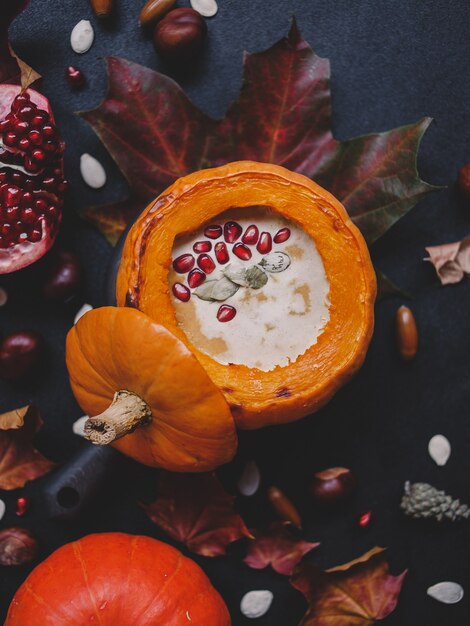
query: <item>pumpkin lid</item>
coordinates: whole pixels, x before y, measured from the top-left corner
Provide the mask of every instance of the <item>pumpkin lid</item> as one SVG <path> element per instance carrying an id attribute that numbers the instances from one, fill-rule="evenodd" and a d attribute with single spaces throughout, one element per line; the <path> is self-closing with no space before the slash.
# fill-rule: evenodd
<path id="1" fill-rule="evenodd" d="M 146 465 L 163 467 L 175 471 L 204 471 L 212 469 L 231 460 L 236 450 L 237 440 L 234 422 L 226 401 L 191 351 L 169 331 L 138 310 L 127 308 L 103 307 L 86 313 L 68 333 L 66 345 L 66 358 L 72 390 L 82 409 L 91 417 L 84 427 L 88 438 L 95 443 L 110 443 L 120 451 Z"/>

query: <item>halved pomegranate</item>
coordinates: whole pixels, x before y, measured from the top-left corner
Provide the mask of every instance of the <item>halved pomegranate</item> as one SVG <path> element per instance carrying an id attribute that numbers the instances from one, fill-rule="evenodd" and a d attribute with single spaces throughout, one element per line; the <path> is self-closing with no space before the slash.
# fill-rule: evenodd
<path id="1" fill-rule="evenodd" d="M 63 161 L 64 143 L 55 124 L 49 101 L 36 91 L 29 89 L 23 92 L 22 87 L 3 83 L 0 87 L 0 274 L 10 273 L 30 265 L 44 255 L 55 242 L 61 220 L 61 209 L 67 185 L 63 175 Z"/>

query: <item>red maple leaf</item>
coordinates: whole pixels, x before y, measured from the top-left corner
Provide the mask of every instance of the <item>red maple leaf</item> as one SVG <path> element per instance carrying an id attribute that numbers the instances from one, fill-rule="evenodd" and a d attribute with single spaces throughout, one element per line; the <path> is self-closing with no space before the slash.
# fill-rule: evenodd
<path id="1" fill-rule="evenodd" d="M 178 474 L 162 471 L 158 482 L 157 497 L 153 503 L 142 506 L 152 521 L 174 539 L 186 545 L 188 549 L 200 555 L 213 557 L 225 554 L 229 544 L 245 536 L 251 536 L 242 519 L 234 510 L 234 497 L 226 493 L 221 484 L 214 474 Z"/>
<path id="2" fill-rule="evenodd" d="M 368 135 L 345 141 L 336 141 L 331 132 L 330 62 L 317 56 L 301 36 L 294 21 L 288 36 L 266 51 L 245 56 L 244 79 L 239 99 L 231 106 L 222 120 L 214 120 L 194 106 L 180 87 L 167 76 L 123 59 L 112 57 L 107 58 L 108 90 L 106 98 L 96 109 L 81 114 L 91 125 L 109 151 L 129 183 L 130 195 L 128 200 L 83 210 L 83 216 L 94 224 L 114 243 L 135 214 L 178 178 L 196 170 L 242 159 L 276 163 L 309 176 L 341 199 L 370 244 L 380 236 L 427 194 L 437 188 L 422 181 L 417 173 L 416 160 L 420 141 L 431 120 L 427 117 L 413 124 L 381 133 Z"/>

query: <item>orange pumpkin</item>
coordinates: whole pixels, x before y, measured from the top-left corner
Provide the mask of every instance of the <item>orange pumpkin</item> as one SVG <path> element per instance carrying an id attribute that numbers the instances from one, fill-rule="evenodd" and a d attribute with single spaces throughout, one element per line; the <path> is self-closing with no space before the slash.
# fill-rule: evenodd
<path id="1" fill-rule="evenodd" d="M 61 547 L 35 568 L 14 596 L 4 626 L 82 626 L 86 624 L 96 624 L 102 626 L 189 626 L 230 626 L 230 616 L 222 599 L 198 565 L 171 546 L 151 538 L 120 533 L 105 533 L 91 535 Z"/>
<path id="2" fill-rule="evenodd" d="M 223 391 L 238 426 L 248 428 L 293 421 L 319 409 L 358 369 L 364 360 L 373 330 L 373 307 L 376 291 L 375 275 L 365 241 L 339 201 L 308 178 L 275 165 L 249 162 L 236 162 L 217 168 L 196 172 L 178 180 L 149 205 L 132 227 L 125 242 L 117 283 L 117 301 L 119 306 L 129 306 L 139 309 L 180 338 L 194 353 L 217 387 Z M 234 207 L 253 207 L 265 206 L 301 227 L 313 240 L 321 257 L 329 284 L 329 320 L 315 343 L 288 365 L 265 371 L 240 364 L 222 364 L 190 343 L 183 329 L 178 325 L 168 283 L 174 241 L 180 235 L 197 231 L 228 209 Z"/>
<path id="3" fill-rule="evenodd" d="M 234 422 L 226 401 L 195 357 L 184 344 L 168 331 L 137 310 L 128 308 L 104 307 L 86 313 L 68 333 L 66 345 L 66 358 L 72 389 L 78 402 L 87 415 L 94 416 L 86 422 L 85 431 L 88 438 L 98 444 L 110 443 L 120 451 L 146 465 L 163 467 L 173 471 L 207 471 L 231 460 L 236 450 L 237 440 Z"/>

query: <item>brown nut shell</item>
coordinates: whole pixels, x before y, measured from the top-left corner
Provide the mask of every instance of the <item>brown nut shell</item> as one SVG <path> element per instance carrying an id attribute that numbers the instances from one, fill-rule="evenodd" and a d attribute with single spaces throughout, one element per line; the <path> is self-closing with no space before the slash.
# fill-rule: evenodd
<path id="1" fill-rule="evenodd" d="M 95 14 L 99 17 L 104 17 L 108 16 L 112 9 L 113 8 L 114 0 L 90 0 L 90 3 L 93 9 Z"/>
<path id="2" fill-rule="evenodd" d="M 162 18 L 172 9 L 176 2 L 176 0 L 148 0 L 142 9 L 140 14 L 139 21 L 141 26 L 145 26 Z"/>
<path id="3" fill-rule="evenodd" d="M 401 306 L 396 313 L 396 337 L 398 350 L 401 357 L 405 360 L 412 360 L 416 355 L 418 347 L 418 332 L 415 318 L 411 310 L 405 306 Z"/>
<path id="4" fill-rule="evenodd" d="M 173 61 L 177 62 L 184 61 L 188 62 L 194 60 L 200 51 L 203 45 L 207 30 L 206 22 L 198 12 L 189 8 L 181 8 L 172 10 L 160 21 L 156 25 L 154 33 L 154 42 L 157 52 L 163 57 L 169 61 Z"/>
<path id="5" fill-rule="evenodd" d="M 322 471 L 315 474 L 310 484 L 310 493 L 315 502 L 325 505 L 331 505 L 336 504 L 352 495 L 357 486 L 357 481 L 355 477 L 349 469 L 342 467 L 334 467 Z"/>
<path id="6" fill-rule="evenodd" d="M 268 489 L 267 496 L 268 494 L 268 499 L 273 509 L 279 517 L 283 520 L 291 523 L 295 526 L 300 529 L 302 525 L 300 514 L 295 506 L 289 498 L 278 487 L 272 486 Z"/>
<path id="7" fill-rule="evenodd" d="M 470 200 L 470 163 L 465 164 L 459 171 L 458 178 L 458 187 L 461 194 L 465 199 Z"/>

